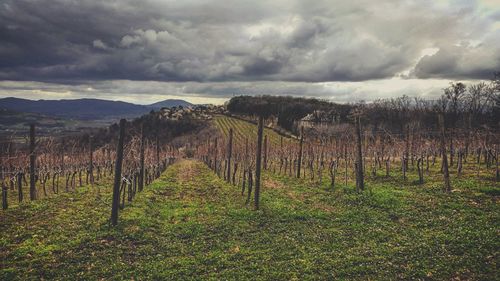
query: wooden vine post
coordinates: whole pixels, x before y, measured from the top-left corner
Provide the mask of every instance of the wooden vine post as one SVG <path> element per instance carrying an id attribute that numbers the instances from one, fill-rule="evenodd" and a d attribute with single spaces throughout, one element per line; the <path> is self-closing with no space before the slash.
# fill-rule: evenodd
<path id="1" fill-rule="evenodd" d="M 228 148 L 227 165 L 227 182 L 231 183 L 231 161 L 232 155 L 233 137 L 233 129 L 231 128 L 230 127 L 229 132 Z"/>
<path id="2" fill-rule="evenodd" d="M 2 178 L 2 209 L 5 210 L 8 208 L 8 204 L 7 193 L 7 186 Z"/>
<path id="3" fill-rule="evenodd" d="M 141 133 L 140 152 L 140 165 L 139 176 L 138 189 L 140 193 L 143 189 L 144 185 L 145 165 L 145 137 L 144 124 L 144 120 L 141 125 Z"/>
<path id="4" fill-rule="evenodd" d="M 6 177 L 4 174 L 4 169 L 3 165 L 0 165 L 0 177 L 2 193 L 2 209 L 5 210 L 8 208 L 7 190 L 7 186 L 5 183 L 5 178 L 7 177 L 8 179 L 8 174 Z M 0 159 L 3 159 L 3 151 L 0 151 Z"/>
<path id="5" fill-rule="evenodd" d="M 23 179 L 23 174 L 22 172 L 18 172 L 16 176 L 17 176 L 17 180 L 18 196 L 18 202 L 20 203 L 22 202 L 24 198 L 23 193 L 22 183 Z"/>
<path id="6" fill-rule="evenodd" d="M 266 134 L 264 137 L 264 162 L 263 164 L 264 170 L 267 170 L 268 148 L 268 137 Z"/>
<path id="7" fill-rule="evenodd" d="M 29 148 L 30 162 L 30 200 L 36 200 L 36 187 L 35 189 L 36 177 L 35 165 L 36 160 L 35 147 L 36 143 L 35 136 L 35 125 L 31 123 L 30 128 L 30 144 Z"/>
<path id="8" fill-rule="evenodd" d="M 159 169 L 160 165 L 160 146 L 158 134 L 156 134 L 156 168 Z M 159 175 L 159 170 L 155 171 L 155 176 L 158 177 Z"/>
<path id="9" fill-rule="evenodd" d="M 2 182 L 2 206 L 6 208 L 3 209 L 7 209 L 7 188 L 10 182 L 11 191 L 12 190 L 14 189 L 13 182 L 9 175 L 9 174 L 13 172 L 12 165 L 13 164 L 9 164 L 10 160 L 10 155 L 11 145 L 9 142 L 7 150 L 7 162 L 4 167 L 8 170 L 4 170 L 3 164 L 4 163 L 0 164 L 0 179 Z M 2 150 L 0 153 L 0 158 L 4 158 L 3 152 Z M 4 182 L 4 180 L 7 180 L 7 183 Z M 4 189 L 4 185 L 5 183 L 5 187 Z"/>
<path id="10" fill-rule="evenodd" d="M 303 147 L 304 131 L 304 127 L 302 125 L 301 130 L 301 135 L 299 147 L 298 161 L 297 172 L 297 178 L 300 178 L 301 165 L 302 161 Z"/>
<path id="11" fill-rule="evenodd" d="M 243 165 L 244 165 L 243 169 L 243 173 L 242 188 L 241 195 L 244 195 L 247 174 L 249 174 L 249 149 L 248 138 L 245 138 L 245 156 Z"/>
<path id="12" fill-rule="evenodd" d="M 62 139 L 61 144 L 60 157 L 61 173 L 63 176 L 65 171 L 64 162 L 65 146 L 65 141 L 66 140 Z"/>
<path id="13" fill-rule="evenodd" d="M 261 167 L 262 146 L 263 136 L 263 117 L 259 115 L 258 128 L 257 144 L 256 159 L 255 184 L 254 201 L 255 206 L 255 210 L 259 210 L 260 189 Z"/>
<path id="14" fill-rule="evenodd" d="M 356 172 L 356 190 L 357 192 L 365 190 L 364 189 L 364 175 L 363 168 L 362 143 L 361 132 L 361 128 L 360 115 L 355 118 L 356 125 L 356 129 L 357 149 Z"/>
<path id="15" fill-rule="evenodd" d="M 93 169 L 93 138 L 91 135 L 89 138 L 89 177 L 91 185 L 93 186 L 94 182 Z"/>
<path id="16" fill-rule="evenodd" d="M 499 151 L 498 142 L 495 147 L 495 154 L 496 174 L 495 181 L 498 182 L 500 181 L 500 176 L 499 159 Z"/>
<path id="17" fill-rule="evenodd" d="M 214 151 L 213 149 L 214 157 L 213 155 L 214 161 L 214 172 L 217 174 L 217 146 L 218 138 L 216 137 L 214 141 Z"/>
<path id="18" fill-rule="evenodd" d="M 404 174 L 404 179 L 406 182 L 406 172 L 408 171 L 409 167 L 410 149 L 410 127 L 408 123 L 406 126 L 405 134 L 404 132 L 405 144 L 405 149 L 403 163 L 402 163 Z"/>
<path id="19" fill-rule="evenodd" d="M 438 119 L 439 117 L 439 124 L 441 133 L 440 135 L 440 139 L 442 158 L 443 175 L 444 179 L 444 190 L 445 192 L 449 192 L 451 191 L 451 187 L 449 175 L 448 164 L 446 148 L 445 123 L 443 114 L 439 114 Z"/>
<path id="20" fill-rule="evenodd" d="M 116 226 L 118 222 L 118 212 L 120 201 L 120 191 L 121 177 L 123 157 L 123 148 L 125 129 L 126 120 L 121 118 L 120 123 L 119 139 L 118 142 L 116 160 L 115 169 L 115 173 L 113 191 L 112 203 L 111 218 L 111 222 L 113 226 Z"/>

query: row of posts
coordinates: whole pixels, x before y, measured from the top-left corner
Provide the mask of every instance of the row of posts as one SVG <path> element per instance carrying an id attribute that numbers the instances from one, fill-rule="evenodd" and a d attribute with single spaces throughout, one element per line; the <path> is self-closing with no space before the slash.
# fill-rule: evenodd
<path id="1" fill-rule="evenodd" d="M 126 120 L 121 118 L 119 125 L 119 138 L 117 148 L 117 152 L 115 170 L 112 201 L 111 220 L 112 225 L 116 225 L 118 221 L 118 213 L 120 197 L 120 187 L 122 179 L 122 175 L 123 153 L 125 132 Z M 29 189 L 31 202 L 32 201 L 36 200 L 36 144 L 35 125 L 31 123 L 29 134 L 29 158 L 30 164 L 29 169 L 30 185 Z M 142 125 L 141 130 L 140 157 L 140 166 L 138 186 L 138 190 L 142 192 L 144 185 L 144 181 L 145 171 L 144 167 L 145 161 L 145 138 L 144 125 Z M 2 209 L 8 209 L 7 188 L 3 184 L 2 189 Z M 93 177 L 92 172 L 93 168 L 92 137 L 89 144 L 90 148 L 90 162 L 89 166 L 91 183 L 93 183 Z M 19 197 L 20 203 L 23 199 L 22 187 L 19 190 Z M 159 157 L 158 144 L 157 145 L 157 158 Z M 21 178 L 18 182 L 21 183 Z"/>

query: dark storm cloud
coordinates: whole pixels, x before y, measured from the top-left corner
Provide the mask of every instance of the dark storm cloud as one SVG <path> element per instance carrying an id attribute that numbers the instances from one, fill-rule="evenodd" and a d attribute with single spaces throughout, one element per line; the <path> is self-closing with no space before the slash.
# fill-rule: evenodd
<path id="1" fill-rule="evenodd" d="M 452 45 L 444 46 L 436 53 L 432 55 L 424 56 L 417 64 L 414 71 L 415 76 L 419 78 L 446 78 L 452 76 L 461 79 L 483 79 L 492 77 L 493 70 L 500 71 L 500 30 L 497 30 L 483 41 L 474 46 L 465 43 L 458 45 Z"/>
<path id="2" fill-rule="evenodd" d="M 500 68 L 498 6 L 483 6 L 482 2 L 446 1 L 277 1 L 236 1 L 229 4 L 222 1 L 137 1 L 5 0 L 0 5 L 0 80 L 48 81 L 68 84 L 88 81 L 125 79 L 130 80 L 221 82 L 228 81 L 284 81 L 297 82 L 360 81 L 395 77 L 406 71 L 408 77 L 429 78 L 489 78 L 492 72 Z M 422 50 L 436 47 L 437 53 L 422 57 Z"/>

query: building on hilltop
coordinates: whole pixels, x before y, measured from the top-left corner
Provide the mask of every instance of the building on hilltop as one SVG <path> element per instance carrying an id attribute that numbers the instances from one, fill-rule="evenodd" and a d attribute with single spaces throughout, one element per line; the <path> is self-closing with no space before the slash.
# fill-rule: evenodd
<path id="1" fill-rule="evenodd" d="M 334 125 L 338 124 L 340 121 L 340 115 L 334 110 L 327 112 L 320 110 L 316 110 L 296 122 L 296 127 L 298 128 L 302 127 L 306 128 L 310 128 L 314 127 L 317 128 L 327 128 Z"/>

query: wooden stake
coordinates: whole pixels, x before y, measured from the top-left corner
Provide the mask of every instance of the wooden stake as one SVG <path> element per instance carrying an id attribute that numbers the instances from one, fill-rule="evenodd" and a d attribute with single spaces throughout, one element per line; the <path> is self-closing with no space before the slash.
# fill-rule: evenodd
<path id="1" fill-rule="evenodd" d="M 116 161 L 115 168 L 115 172 L 113 192 L 112 203 L 111 222 L 113 226 L 116 226 L 118 222 L 118 212 L 120 201 L 120 188 L 122 168 L 123 156 L 123 147 L 125 130 L 126 120 L 121 118 L 120 122 L 120 126 L 119 139 L 118 143 Z"/>

